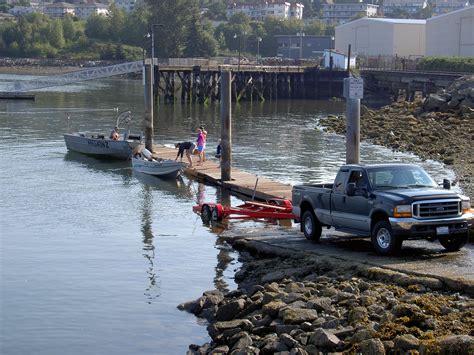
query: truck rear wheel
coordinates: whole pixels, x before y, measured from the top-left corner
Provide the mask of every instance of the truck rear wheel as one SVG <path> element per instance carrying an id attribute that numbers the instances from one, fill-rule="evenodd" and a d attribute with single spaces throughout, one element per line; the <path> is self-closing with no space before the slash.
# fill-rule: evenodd
<path id="1" fill-rule="evenodd" d="M 439 238 L 439 241 L 442 246 L 448 251 L 452 252 L 453 251 L 457 251 L 463 247 L 468 241 L 469 237 L 468 233 L 465 233 L 467 234 L 454 236 L 454 235 L 443 237 L 445 238 Z"/>
<path id="2" fill-rule="evenodd" d="M 372 231 L 371 240 L 373 245 L 376 252 L 380 254 L 387 255 L 394 254 L 400 251 L 402 243 L 402 239 L 394 235 L 390 223 L 387 221 L 383 220 L 376 223 Z"/>
<path id="3" fill-rule="evenodd" d="M 301 220 L 303 232 L 306 238 L 307 239 L 316 242 L 318 242 L 321 236 L 322 232 L 322 225 L 311 210 L 306 210 L 303 214 Z"/>

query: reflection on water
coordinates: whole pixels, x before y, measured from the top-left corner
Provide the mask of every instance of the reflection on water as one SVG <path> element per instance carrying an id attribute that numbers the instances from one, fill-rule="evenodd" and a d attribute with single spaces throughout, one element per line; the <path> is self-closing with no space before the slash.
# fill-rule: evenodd
<path id="1" fill-rule="evenodd" d="M 155 300 L 160 296 L 159 288 L 157 285 L 157 276 L 154 269 L 155 247 L 153 243 L 154 237 L 152 229 L 152 210 L 153 198 L 150 192 L 150 187 L 144 184 L 142 196 L 143 201 L 142 210 L 142 224 L 141 229 L 143 236 L 143 255 L 148 262 L 149 265 L 146 271 L 149 284 L 144 293 L 147 299 L 147 302 L 150 303 Z"/>

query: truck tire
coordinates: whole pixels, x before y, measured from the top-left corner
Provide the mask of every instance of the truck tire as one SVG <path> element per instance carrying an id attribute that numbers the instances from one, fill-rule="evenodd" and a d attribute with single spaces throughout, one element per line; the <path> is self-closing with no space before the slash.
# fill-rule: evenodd
<path id="1" fill-rule="evenodd" d="M 402 244 L 402 239 L 394 235 L 390 223 L 387 221 L 383 220 L 378 222 L 377 222 L 373 228 L 371 238 L 372 243 L 375 250 L 378 254 L 387 255 L 394 254 L 400 251 Z"/>
<path id="2" fill-rule="evenodd" d="M 302 229 L 304 234 L 307 239 L 314 242 L 318 242 L 321 236 L 322 232 L 322 225 L 311 210 L 306 210 L 303 214 L 301 219 Z"/>
<path id="3" fill-rule="evenodd" d="M 457 251 L 463 247 L 468 241 L 469 237 L 468 233 L 465 233 L 467 234 L 454 236 L 454 235 L 443 237 L 445 238 L 439 238 L 439 241 L 442 246 L 448 251 L 453 252 L 453 251 Z"/>

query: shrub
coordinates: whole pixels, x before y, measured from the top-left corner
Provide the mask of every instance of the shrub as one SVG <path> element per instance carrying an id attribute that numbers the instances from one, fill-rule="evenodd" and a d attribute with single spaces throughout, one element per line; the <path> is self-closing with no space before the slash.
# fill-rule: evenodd
<path id="1" fill-rule="evenodd" d="M 470 57 L 423 57 L 417 64 L 417 69 L 420 70 L 439 71 L 462 72 L 474 72 L 474 58 Z"/>

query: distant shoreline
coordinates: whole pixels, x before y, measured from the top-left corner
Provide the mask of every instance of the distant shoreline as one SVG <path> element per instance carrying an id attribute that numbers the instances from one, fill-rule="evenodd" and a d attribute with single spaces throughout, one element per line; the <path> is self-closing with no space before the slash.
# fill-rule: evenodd
<path id="1" fill-rule="evenodd" d="M 16 58 L 0 58 L 0 74 L 29 75 L 58 75 L 90 68 L 116 64 L 118 62 L 108 61 L 71 60 L 51 59 Z"/>

